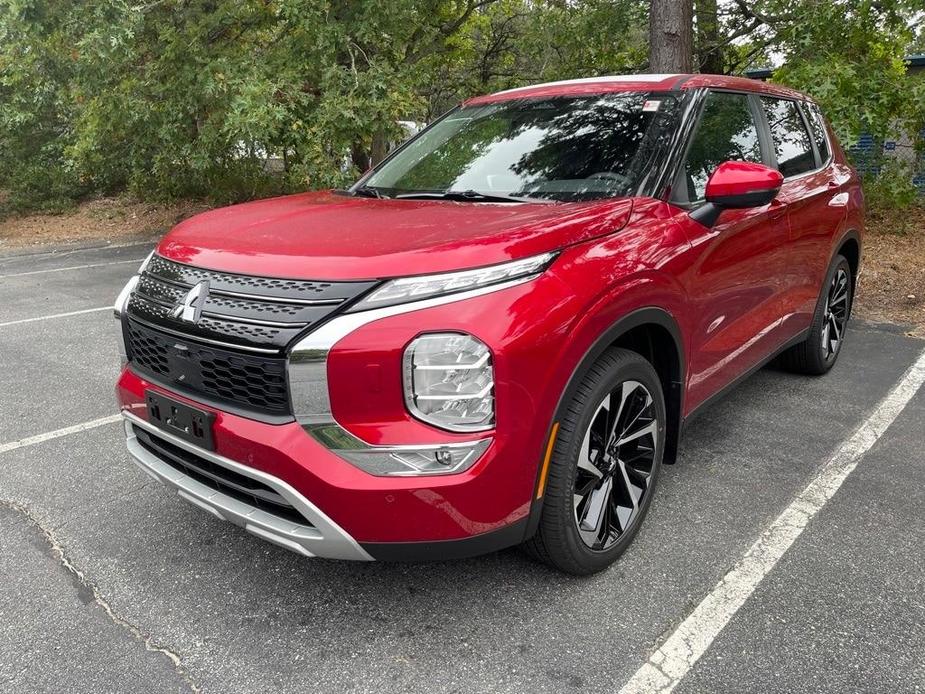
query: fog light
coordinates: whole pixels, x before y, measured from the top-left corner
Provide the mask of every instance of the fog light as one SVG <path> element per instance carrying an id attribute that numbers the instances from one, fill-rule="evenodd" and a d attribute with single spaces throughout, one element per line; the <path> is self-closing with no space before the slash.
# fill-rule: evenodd
<path id="1" fill-rule="evenodd" d="M 485 344 L 473 336 L 459 333 L 434 333 L 418 337 L 407 346 L 403 359 L 403 382 L 406 405 L 414 416 L 427 423 L 452 431 L 473 431 L 491 429 L 494 425 L 494 376 L 491 352 Z"/>
<path id="2" fill-rule="evenodd" d="M 309 425 L 306 430 L 321 444 L 343 459 L 370 474 L 381 476 L 445 475 L 463 472 L 473 466 L 487 450 L 491 442 L 490 438 L 465 442 L 428 445 L 372 446 L 361 441 L 335 423 L 325 425 Z"/>

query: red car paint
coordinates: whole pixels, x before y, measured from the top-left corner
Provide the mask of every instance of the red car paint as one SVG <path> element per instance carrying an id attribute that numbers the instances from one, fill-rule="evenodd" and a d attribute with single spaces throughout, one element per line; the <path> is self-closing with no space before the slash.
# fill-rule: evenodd
<path id="1" fill-rule="evenodd" d="M 160 243 L 158 254 L 178 262 L 248 274 L 311 279 L 356 279 L 381 278 L 467 269 L 530 256 L 617 231 L 625 224 L 633 201 L 624 199 L 577 204 L 565 209 L 559 204 L 488 205 L 442 202 L 429 201 L 353 198 L 326 192 L 313 192 L 254 202 L 210 211 L 182 222 Z M 311 244 L 311 254 L 306 256 L 306 244 Z"/>
<path id="2" fill-rule="evenodd" d="M 559 250 L 559 255 L 548 270 L 531 282 L 466 300 L 383 318 L 358 328 L 335 344 L 328 361 L 331 407 L 337 422 L 357 438 L 377 446 L 475 440 L 484 435 L 446 432 L 413 418 L 402 400 L 401 364 L 404 347 L 423 331 L 462 331 L 489 344 L 494 357 L 496 418 L 491 447 L 475 466 L 460 474 L 428 477 L 376 477 L 355 468 L 313 441 L 296 422 L 272 424 L 223 411 L 150 382 L 128 365 L 116 388 L 121 406 L 145 420 L 144 389 L 161 392 L 215 414 L 214 435 L 217 453 L 282 479 L 300 491 L 360 543 L 412 543 L 473 538 L 527 521 L 543 501 L 536 494 L 541 462 L 563 393 L 587 356 L 615 326 L 637 326 L 633 317 L 655 308 L 673 321 L 680 344 L 676 410 L 669 418 L 676 438 L 682 421 L 713 396 L 762 363 L 808 328 L 830 258 L 845 244 L 855 244 L 859 256 L 864 218 L 859 181 L 831 134 L 832 160 L 817 172 L 782 181 L 768 173 L 768 184 L 782 186 L 774 202 L 760 207 L 724 210 L 715 226 L 704 226 L 666 195 L 585 202 L 506 204 L 352 197 L 326 192 L 301 194 L 214 210 L 181 223 L 158 244 L 158 255 L 177 262 L 225 272 L 280 278 L 339 280 L 380 279 L 474 268 Z M 637 91 L 724 89 L 806 100 L 797 92 L 737 77 L 675 76 L 544 85 L 468 100 L 467 105 L 566 95 Z M 732 174 L 707 190 L 710 196 L 746 193 Z M 497 546 L 521 541 L 531 528 L 525 525 Z M 831 204 L 837 194 L 845 204 Z"/>

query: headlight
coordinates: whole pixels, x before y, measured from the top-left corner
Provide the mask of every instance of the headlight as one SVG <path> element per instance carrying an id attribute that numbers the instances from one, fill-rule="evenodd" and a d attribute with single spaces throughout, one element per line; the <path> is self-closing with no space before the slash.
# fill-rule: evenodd
<path id="1" fill-rule="evenodd" d="M 403 358 L 403 383 L 406 404 L 413 415 L 424 422 L 453 431 L 477 431 L 494 427 L 494 377 L 491 353 L 486 345 L 471 335 L 456 333 L 433 333 L 418 337 L 407 346 Z"/>
<path id="2" fill-rule="evenodd" d="M 468 291 L 520 279 L 529 279 L 543 272 L 555 257 L 557 253 L 547 253 L 525 259 L 472 270 L 415 277 L 408 277 L 390 280 L 352 307 L 350 311 L 354 312 L 420 300 L 453 293 Z"/>

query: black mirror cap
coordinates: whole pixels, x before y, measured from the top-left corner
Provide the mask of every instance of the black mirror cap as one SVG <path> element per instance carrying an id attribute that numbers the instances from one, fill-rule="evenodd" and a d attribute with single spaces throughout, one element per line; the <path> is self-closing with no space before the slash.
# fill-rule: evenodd
<path id="1" fill-rule="evenodd" d="M 707 198 L 707 201 L 722 208 L 738 209 L 745 208 L 760 207 L 768 204 L 774 200 L 780 189 L 780 187 L 752 191 L 743 194 L 735 195 L 711 196 Z"/>
<path id="2" fill-rule="evenodd" d="M 781 188 L 772 188 L 746 193 L 748 194 L 709 197 L 706 202 L 690 212 L 690 217 L 694 220 L 708 228 L 712 228 L 716 223 L 723 209 L 738 209 L 760 207 L 768 204 L 773 201 Z"/>

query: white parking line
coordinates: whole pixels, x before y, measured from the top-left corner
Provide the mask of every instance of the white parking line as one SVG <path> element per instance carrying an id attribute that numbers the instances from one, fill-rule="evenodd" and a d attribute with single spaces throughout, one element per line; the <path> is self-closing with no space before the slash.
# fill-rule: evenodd
<path id="1" fill-rule="evenodd" d="M 71 434 L 80 432 L 119 421 L 123 418 L 120 414 L 116 414 L 64 428 L 7 443 L 0 445 L 0 454 Z"/>
<path id="2" fill-rule="evenodd" d="M 139 264 L 143 262 L 144 258 L 123 260 L 64 267 L 15 273 L 0 275 L 0 279 L 19 277 L 48 273 L 61 272 L 77 270 L 100 267 L 112 265 L 134 263 Z"/>
<path id="3" fill-rule="evenodd" d="M 747 552 L 622 688 L 619 694 L 668 693 L 674 689 L 803 531 L 811 520 L 825 505 L 859 463 L 864 454 L 873 446 L 925 382 L 925 353 L 924 351 L 888 395 L 884 397 L 868 418 L 822 467 L 806 487 L 763 533 Z"/>
<path id="4" fill-rule="evenodd" d="M 109 310 L 113 309 L 112 305 L 101 307 L 81 310 L 63 313 L 37 317 L 22 319 L 0 323 L 0 327 L 3 327 L 39 321 L 73 316 Z"/>

